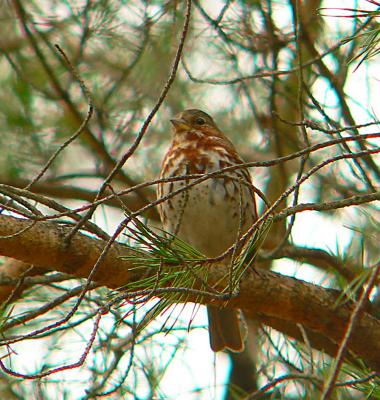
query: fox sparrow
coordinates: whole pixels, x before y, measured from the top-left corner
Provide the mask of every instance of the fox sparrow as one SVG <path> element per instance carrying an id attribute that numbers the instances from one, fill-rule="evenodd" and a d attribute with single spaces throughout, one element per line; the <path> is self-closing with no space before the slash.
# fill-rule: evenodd
<path id="1" fill-rule="evenodd" d="M 237 241 L 239 235 L 243 235 L 257 217 L 255 197 L 249 173 L 246 168 L 241 168 L 209 178 L 159 204 L 159 212 L 164 229 L 174 234 L 194 247 L 208 257 L 215 257 L 220 255 Z M 211 117 L 203 111 L 191 109 L 183 112 L 171 120 L 174 128 L 174 135 L 172 143 L 163 161 L 160 178 L 166 178 L 191 174 L 205 174 L 243 162 L 231 142 L 216 125 Z M 216 352 L 227 348 L 236 352 L 242 351 L 244 347 L 240 327 L 238 311 L 232 308 L 208 305 L 207 309 L 208 313 L 210 344 L 212 350 Z M 187 184 L 185 179 L 173 182 L 159 184 L 157 192 L 159 199 Z"/>

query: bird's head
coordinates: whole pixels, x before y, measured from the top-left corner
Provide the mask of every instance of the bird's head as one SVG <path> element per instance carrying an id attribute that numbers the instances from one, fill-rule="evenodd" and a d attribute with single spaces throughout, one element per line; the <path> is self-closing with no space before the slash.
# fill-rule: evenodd
<path id="1" fill-rule="evenodd" d="M 211 116 L 204 112 L 200 110 L 196 109 L 188 109 L 178 114 L 170 120 L 176 133 L 180 133 L 184 131 L 196 130 L 208 134 L 211 132 L 219 131 L 216 125 Z"/>

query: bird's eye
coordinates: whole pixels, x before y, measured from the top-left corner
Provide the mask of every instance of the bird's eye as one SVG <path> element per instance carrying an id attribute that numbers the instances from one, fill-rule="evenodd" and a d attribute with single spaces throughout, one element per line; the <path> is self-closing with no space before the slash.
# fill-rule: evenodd
<path id="1" fill-rule="evenodd" d="M 204 118 L 200 117 L 198 117 L 195 121 L 196 124 L 199 125 L 204 125 L 206 121 L 205 120 Z"/>

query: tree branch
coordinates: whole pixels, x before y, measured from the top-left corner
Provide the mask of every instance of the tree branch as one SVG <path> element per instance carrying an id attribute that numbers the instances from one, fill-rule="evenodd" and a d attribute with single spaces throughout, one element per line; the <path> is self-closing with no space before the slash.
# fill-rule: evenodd
<path id="1" fill-rule="evenodd" d="M 28 190 L 34 193 L 61 199 L 78 200 L 86 201 L 92 203 L 96 197 L 97 191 L 92 190 L 70 185 L 62 184 L 56 184 L 49 182 L 40 181 L 32 185 L 32 187 Z M 139 197 L 133 193 L 128 193 L 128 196 L 119 196 L 131 211 L 136 211 L 148 204 Z M 22 189 L 28 185 L 30 181 L 26 179 L 16 178 L 18 179 L 1 177 L 1 184 L 7 185 Z M 110 198 L 104 204 L 117 208 L 121 208 L 119 199 L 115 198 Z M 142 189 L 141 191 L 147 199 L 151 199 L 155 198 L 155 194 L 153 190 L 146 190 Z M 154 220 L 159 220 L 158 214 L 155 209 L 149 215 L 150 218 Z M 104 197 L 109 196 L 111 193 L 107 188 L 104 192 Z"/>
<path id="2" fill-rule="evenodd" d="M 344 336 L 347 323 L 354 308 L 354 303 L 338 301 L 340 293 L 336 291 L 263 270 L 246 273 L 242 281 L 239 296 L 230 300 L 229 305 L 241 308 L 248 317 L 255 317 L 259 314 L 268 317 L 278 318 L 295 324 L 299 323 L 309 330 L 327 337 L 332 343 L 339 343 Z M 0 215 L 0 255 L 14 258 L 32 264 L 70 274 L 83 278 L 87 277 L 106 243 L 81 234 L 76 234 L 68 244 L 64 239 L 71 228 L 51 222 L 37 222 Z M 95 276 L 97 283 L 112 288 L 118 288 L 130 282 L 136 282 L 143 279 L 144 269 L 134 267 L 129 260 L 122 258 L 131 254 L 131 250 L 122 244 L 114 243 L 101 264 Z M 372 369 L 380 371 L 380 321 L 368 313 L 363 313 L 351 336 L 349 349 L 365 361 Z M 226 266 L 221 263 L 214 263 L 209 267 L 213 270 L 209 275 L 209 284 L 216 284 L 226 272 Z M 217 303 L 217 300 L 208 298 L 202 300 L 197 300 L 206 303 Z"/>

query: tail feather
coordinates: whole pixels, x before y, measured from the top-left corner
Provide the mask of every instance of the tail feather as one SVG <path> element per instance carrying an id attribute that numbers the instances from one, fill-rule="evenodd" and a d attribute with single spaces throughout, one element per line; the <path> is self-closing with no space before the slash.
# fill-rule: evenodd
<path id="1" fill-rule="evenodd" d="M 244 345 L 240 328 L 240 323 L 237 309 L 230 308 L 224 308 L 213 306 L 207 306 L 209 326 L 209 336 L 211 349 L 215 352 L 221 351 L 225 349 L 235 352 L 242 352 L 244 348 Z"/>

